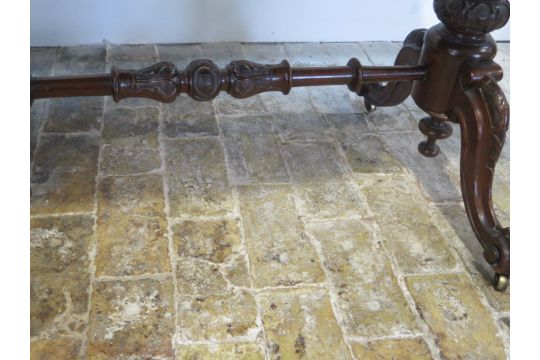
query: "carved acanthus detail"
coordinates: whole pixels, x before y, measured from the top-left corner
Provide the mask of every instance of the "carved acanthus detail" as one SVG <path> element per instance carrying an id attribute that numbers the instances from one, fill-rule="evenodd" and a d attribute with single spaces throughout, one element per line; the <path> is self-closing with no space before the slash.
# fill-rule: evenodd
<path id="1" fill-rule="evenodd" d="M 504 94 L 495 81 L 491 81 L 481 89 L 487 103 L 491 105 L 489 108 L 490 114 L 491 112 L 490 120 L 492 136 L 492 146 L 490 149 L 488 160 L 486 167 L 493 173 L 506 139 L 506 134 L 509 124 L 509 106 Z"/>
<path id="2" fill-rule="evenodd" d="M 285 60 L 276 65 L 265 65 L 243 60 L 231 62 L 227 67 L 228 79 L 228 85 L 227 92 L 232 96 L 236 98 L 246 98 L 262 92 L 271 91 L 280 91 L 284 94 L 289 94 L 291 87 L 291 68 L 289 63 Z"/>
<path id="3" fill-rule="evenodd" d="M 457 32 L 477 34 L 488 33 L 502 27 L 508 22 L 510 15 L 510 5 L 508 0 L 434 0 L 434 9 L 439 19 L 449 28 Z"/>
<path id="4" fill-rule="evenodd" d="M 113 88 L 113 99 L 118 102 L 122 99 L 132 97 L 143 97 L 165 102 L 173 102 L 178 94 L 178 88 L 181 82 L 179 74 L 174 64 L 167 62 L 161 62 L 140 70 L 121 70 L 115 67 L 111 69 L 111 77 Z"/>
<path id="5" fill-rule="evenodd" d="M 484 98 L 486 103 L 490 105 L 488 108 L 489 113 L 491 140 L 488 159 L 485 165 L 493 174 L 502 149 L 504 145 L 509 124 L 509 105 L 503 92 L 497 83 L 503 76 L 502 68 L 497 64 L 493 62 L 484 62 L 482 63 L 468 63 L 463 65 L 463 72 L 462 85 L 465 89 L 476 88 L 480 90 Z"/>

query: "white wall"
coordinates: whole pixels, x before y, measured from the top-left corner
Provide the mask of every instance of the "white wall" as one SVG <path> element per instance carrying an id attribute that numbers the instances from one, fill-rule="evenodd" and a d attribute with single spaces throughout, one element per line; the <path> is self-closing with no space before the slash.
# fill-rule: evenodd
<path id="1" fill-rule="evenodd" d="M 231 41 L 254 42 L 297 41 L 336 41 L 403 40 L 408 32 L 416 28 L 429 27 L 438 22 L 433 12 L 431 0 L 31 0 L 31 46 L 94 44 L 107 40 L 114 43 L 178 43 Z M 509 25 L 493 34 L 497 40 L 509 40 Z"/>

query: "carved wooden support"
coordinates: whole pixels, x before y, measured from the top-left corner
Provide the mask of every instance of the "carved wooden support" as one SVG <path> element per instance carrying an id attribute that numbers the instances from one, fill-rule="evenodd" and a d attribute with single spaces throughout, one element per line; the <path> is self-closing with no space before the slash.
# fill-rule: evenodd
<path id="1" fill-rule="evenodd" d="M 369 112 L 374 111 L 377 106 L 383 107 L 394 106 L 403 102 L 410 95 L 413 84 L 411 81 L 403 81 L 399 82 L 391 82 L 385 85 L 378 83 L 366 84 L 356 91 L 359 95 L 364 97 L 365 105 Z M 423 44 L 423 40 L 426 30 L 424 29 L 418 29 L 411 32 L 405 40 L 402 48 L 396 58 L 394 65 L 399 66 L 417 66 L 418 64 Z"/>
<path id="2" fill-rule="evenodd" d="M 385 103 L 373 101 L 382 106 L 401 102 L 408 96 L 414 80 L 424 79 L 427 70 L 422 66 L 369 66 L 363 67 L 357 59 L 351 59 L 347 66 L 335 67 L 322 67 L 292 68 L 286 60 L 278 64 L 260 64 L 244 60 L 233 61 L 224 69 L 220 70 L 211 60 L 201 59 L 190 63 L 184 71 L 179 71 L 172 63 L 162 62 L 140 70 L 123 70 L 113 67 L 109 75 L 98 75 L 90 77 L 31 78 L 31 98 L 78 96 L 95 96 L 112 95 L 115 101 L 133 97 L 142 97 L 168 103 L 174 101 L 176 97 L 183 93 L 198 101 L 210 101 L 223 91 L 236 98 L 243 99 L 263 92 L 279 91 L 286 95 L 292 87 L 305 86 L 346 85 L 352 90 L 364 96 L 372 96 L 386 99 Z M 363 90 L 366 86 L 379 82 L 391 82 L 387 89 L 397 82 L 399 90 L 399 98 L 393 92 L 378 94 L 376 90 Z"/>
<path id="3" fill-rule="evenodd" d="M 178 71 L 174 64 L 166 62 L 162 62 L 140 70 L 121 70 L 115 67 L 112 68 L 110 76 L 112 81 L 113 92 L 112 93 L 113 97 L 116 102 L 129 97 L 143 97 L 165 102 L 173 102 L 176 98 L 181 80 Z"/>
<path id="4" fill-rule="evenodd" d="M 467 213 L 473 228 L 484 249 L 484 257 L 492 266 L 497 274 L 510 277 L 510 229 L 501 227 L 496 217 L 492 203 L 492 185 L 496 163 L 504 145 L 509 123 L 509 106 L 503 93 L 497 83 L 500 78 L 501 70 L 499 66 L 493 63 L 464 64 L 462 75 L 459 82 L 455 87 L 451 103 L 452 111 L 448 113 L 452 120 L 460 123 L 462 144 L 461 157 L 461 183 L 462 193 Z"/>
<path id="5" fill-rule="evenodd" d="M 504 142 L 509 120 L 509 108 L 503 93 L 496 83 L 502 78 L 502 69 L 492 61 L 498 48 L 489 33 L 505 25 L 510 15 L 509 0 L 434 0 L 434 9 L 442 23 L 427 30 L 421 29 L 411 32 L 406 38 L 393 66 L 363 66 L 355 57 L 344 66 L 330 67 L 292 68 L 286 60 L 278 64 L 268 65 L 242 60 L 232 62 L 221 70 L 210 60 L 204 59 L 193 61 L 182 71 L 166 61 L 140 70 L 121 70 L 113 67 L 110 74 L 80 77 L 31 78 L 31 100 L 39 98 L 77 96 L 113 96 L 115 102 L 130 97 L 144 97 L 163 102 L 171 102 L 182 93 L 198 101 L 211 101 L 222 91 L 238 99 L 242 99 L 267 91 L 277 91 L 288 94 L 294 86 L 346 85 L 352 91 L 364 98 L 367 110 L 372 111 L 378 106 L 393 106 L 403 102 L 410 94 L 418 106 L 430 116 L 420 121 L 419 128 L 428 138 L 418 146 L 424 156 L 436 156 L 440 151 L 435 141 L 451 136 L 452 130 L 447 121 L 460 123 L 462 140 L 461 159 L 461 184 L 464 203 L 473 229 L 484 249 L 484 256 L 495 271 L 495 287 L 502 291 L 508 283 L 510 272 L 510 231 L 501 227 L 496 218 L 491 199 L 491 192 L 494 170 Z"/>
<path id="6" fill-rule="evenodd" d="M 510 273 L 510 230 L 502 228 L 497 219 L 492 205 L 492 185 L 495 166 L 503 147 L 509 122 L 509 106 L 497 82 L 502 78 L 502 69 L 493 62 L 497 49 L 496 44 L 488 33 L 505 25 L 510 17 L 510 6 L 508 0 L 434 0 L 434 9 L 442 23 L 433 27 L 426 32 L 419 62 L 430 70 L 425 81 L 414 81 L 412 95 L 418 106 L 432 116 L 420 122 L 420 130 L 428 136 L 428 140 L 420 144 L 419 151 L 426 156 L 434 156 L 439 152 L 435 140 L 449 137 L 450 127 L 445 122 L 449 120 L 459 123 L 461 128 L 461 182 L 462 194 L 468 217 L 475 233 L 484 250 L 484 257 L 495 271 L 494 283 L 496 290 L 504 290 L 508 284 Z"/>

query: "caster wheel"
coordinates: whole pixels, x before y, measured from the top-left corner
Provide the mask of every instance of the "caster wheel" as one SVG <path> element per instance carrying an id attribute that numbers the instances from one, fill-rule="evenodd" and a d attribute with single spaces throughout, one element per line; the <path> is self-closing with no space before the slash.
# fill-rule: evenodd
<path id="1" fill-rule="evenodd" d="M 368 112 L 369 113 L 373 112 L 378 108 L 375 105 L 371 104 L 368 100 L 364 100 L 364 104 L 366 109 Z"/>
<path id="2" fill-rule="evenodd" d="M 495 289 L 496 290 L 502 292 L 506 290 L 509 284 L 509 279 L 510 278 L 505 275 L 501 274 L 496 274 L 493 281 L 493 285 Z"/>

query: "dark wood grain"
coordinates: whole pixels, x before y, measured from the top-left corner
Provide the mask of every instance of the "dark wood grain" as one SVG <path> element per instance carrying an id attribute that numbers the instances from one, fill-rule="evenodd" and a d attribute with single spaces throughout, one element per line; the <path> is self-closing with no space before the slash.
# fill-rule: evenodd
<path id="1" fill-rule="evenodd" d="M 495 41 L 488 33 L 505 25 L 509 21 L 510 7 L 508 0 L 434 0 L 434 9 L 442 23 L 434 26 L 426 32 L 419 63 L 430 70 L 425 80 L 413 82 L 412 96 L 418 106 L 431 115 L 430 119 L 421 123 L 421 130 L 428 136 L 428 140 L 419 146 L 420 152 L 429 157 L 439 153 L 434 141 L 448 137 L 448 126 L 442 125 L 447 121 L 459 122 L 461 129 L 461 186 L 463 199 L 471 225 L 484 249 L 484 257 L 495 271 L 494 284 L 496 289 L 502 290 L 506 288 L 510 274 L 510 230 L 502 228 L 495 215 L 492 202 L 492 186 L 495 167 L 504 143 L 509 121 L 509 106 L 502 91 L 497 84 L 503 76 L 502 69 L 493 62 L 497 49 Z"/>
<path id="2" fill-rule="evenodd" d="M 133 97 L 141 97 L 163 102 L 172 102 L 179 94 L 186 94 L 196 101 L 210 101 L 223 91 L 236 98 L 243 99 L 263 92 L 276 91 L 288 94 L 292 87 L 313 86 L 346 85 L 355 90 L 367 85 L 380 82 L 398 82 L 398 84 L 406 84 L 407 91 L 401 92 L 400 103 L 408 96 L 414 80 L 424 79 L 427 70 L 422 66 L 380 66 L 362 67 L 357 59 L 351 59 L 348 66 L 332 67 L 292 68 L 286 60 L 278 64 L 260 64 L 244 60 L 234 61 L 221 71 L 211 60 L 201 59 L 191 62 L 184 71 L 178 70 L 175 65 L 167 62 L 161 62 L 140 70 L 123 70 L 113 67 L 109 76 L 107 74 L 84 77 L 31 78 L 31 99 L 54 97 L 89 96 L 112 95 L 115 101 Z"/>

